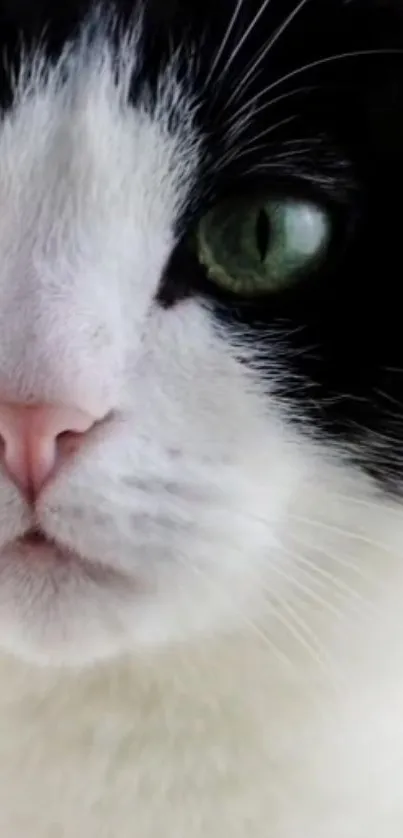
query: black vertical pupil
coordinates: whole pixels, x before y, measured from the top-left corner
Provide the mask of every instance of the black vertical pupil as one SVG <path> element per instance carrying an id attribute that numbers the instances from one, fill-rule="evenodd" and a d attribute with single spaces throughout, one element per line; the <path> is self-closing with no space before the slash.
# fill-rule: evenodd
<path id="1" fill-rule="evenodd" d="M 256 222 L 256 240 L 261 262 L 263 263 L 267 255 L 270 238 L 270 225 L 268 215 L 264 209 L 260 209 L 257 215 Z"/>

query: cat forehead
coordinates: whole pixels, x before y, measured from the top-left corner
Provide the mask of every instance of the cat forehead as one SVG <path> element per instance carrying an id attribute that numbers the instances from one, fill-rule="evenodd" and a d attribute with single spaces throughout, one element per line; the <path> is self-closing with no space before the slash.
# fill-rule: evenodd
<path id="1" fill-rule="evenodd" d="M 102 24 L 95 31 L 95 37 L 89 41 L 87 28 L 51 62 L 41 44 L 26 52 L 22 49 L 17 74 L 9 71 L 11 98 L 0 119 L 0 206 L 7 206 L 0 225 L 0 246 L 8 247 L 20 228 L 32 225 L 32 219 L 62 217 L 80 225 L 109 220 L 111 227 L 135 222 L 140 230 L 148 222 L 152 223 L 155 233 L 172 230 L 188 202 L 196 177 L 199 153 L 197 132 L 194 126 L 194 108 L 174 59 L 162 67 L 152 96 L 144 78 L 133 103 L 133 87 L 139 79 L 141 25 L 139 21 L 121 36 L 118 52 Z M 67 203 L 74 212 L 65 213 Z M 48 236 L 46 225 L 42 225 L 44 235 Z"/>

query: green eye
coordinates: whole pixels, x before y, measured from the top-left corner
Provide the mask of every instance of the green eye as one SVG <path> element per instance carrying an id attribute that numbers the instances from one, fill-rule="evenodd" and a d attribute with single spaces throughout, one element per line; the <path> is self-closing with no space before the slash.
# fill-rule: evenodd
<path id="1" fill-rule="evenodd" d="M 223 204 L 209 212 L 200 223 L 198 230 L 198 256 L 207 271 L 209 278 L 218 285 L 235 293 L 246 295 L 255 295 L 275 292 L 288 286 L 297 280 L 301 272 L 313 267 L 324 254 L 329 243 L 330 233 L 330 219 L 325 210 L 313 203 L 289 199 L 273 199 L 242 206 Z"/>

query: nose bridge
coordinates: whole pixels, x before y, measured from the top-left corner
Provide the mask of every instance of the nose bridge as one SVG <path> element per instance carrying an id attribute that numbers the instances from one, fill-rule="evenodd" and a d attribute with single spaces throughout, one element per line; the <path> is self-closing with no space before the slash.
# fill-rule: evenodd
<path id="1" fill-rule="evenodd" d="M 0 436 L 3 442 L 3 462 L 11 478 L 24 493 L 34 497 L 38 493 L 60 463 L 58 441 L 63 434 L 68 434 L 77 440 L 87 433 L 97 421 L 96 417 L 75 408 L 56 405 L 20 405 L 0 404 Z"/>
<path id="2" fill-rule="evenodd" d="M 2 303 L 0 299 L 0 403 L 70 404 L 78 406 L 89 413 L 102 414 L 110 408 L 121 379 L 112 372 L 118 365 L 110 337 L 110 331 L 97 315 L 97 310 L 74 298 L 74 292 L 69 288 L 66 295 L 62 287 L 59 292 L 53 285 L 53 295 L 57 298 L 52 301 L 52 288 L 42 284 L 42 294 L 22 288 L 22 292 L 1 309 Z M 42 413 L 23 412 L 18 419 L 20 427 L 25 414 L 31 430 L 33 422 L 37 429 L 43 419 Z"/>
<path id="3" fill-rule="evenodd" d="M 3 258 L 0 267 L 0 395 L 10 401 L 82 404 L 98 399 L 100 387 L 95 372 L 103 349 L 102 338 L 107 330 L 113 305 L 101 306 L 99 287 L 103 288 L 101 271 L 92 268 L 91 257 L 92 244 L 86 230 L 77 229 L 77 220 L 66 203 L 63 186 L 59 185 L 60 196 L 57 200 L 58 188 L 49 190 L 57 195 L 36 205 L 34 194 L 32 201 L 37 211 L 16 209 L 12 215 L 14 223 L 0 217 L 0 252 Z M 101 363 L 108 359 L 103 351 Z M 107 336 L 116 332 L 112 327 Z"/>
<path id="4" fill-rule="evenodd" d="M 27 403 L 32 399 L 37 403 L 54 403 L 74 400 L 74 392 L 63 394 L 63 388 L 67 391 L 74 378 L 75 368 L 78 364 L 73 345 L 68 348 L 68 337 L 71 332 L 83 333 L 83 323 L 72 323 L 70 313 L 73 309 L 73 299 L 70 291 L 70 300 L 62 285 L 60 274 L 55 270 L 52 283 L 51 267 L 37 255 L 35 247 L 25 242 L 18 257 L 0 266 L 0 398 L 10 403 Z M 21 410 L 18 421 L 22 423 L 25 412 Z"/>
<path id="5" fill-rule="evenodd" d="M 119 142 L 111 149 L 97 129 L 88 89 L 85 85 L 86 71 L 84 67 L 82 81 L 72 97 L 50 86 L 38 91 L 38 96 L 24 97 L 16 106 L 12 122 L 6 122 L 0 133 L 0 399 L 9 402 L 61 403 L 77 405 L 95 415 L 106 413 L 125 396 L 126 355 L 129 343 L 126 339 L 127 299 L 122 297 L 131 286 L 120 282 L 122 252 L 126 254 L 125 275 L 132 277 L 131 262 L 133 247 L 121 245 L 120 230 L 128 230 L 129 206 L 124 188 L 117 190 L 108 165 L 112 152 L 126 173 L 125 157 L 120 148 L 120 131 L 116 135 Z M 77 99 L 79 107 L 72 109 L 73 98 L 85 87 L 85 95 Z M 116 212 L 110 213 L 111 195 L 116 201 Z M 105 161 L 98 158 L 98 149 L 105 155 Z M 99 105 L 106 106 L 106 100 L 101 96 Z M 26 142 L 27 131 L 32 141 Z M 95 143 L 88 143 L 89 134 Z"/>

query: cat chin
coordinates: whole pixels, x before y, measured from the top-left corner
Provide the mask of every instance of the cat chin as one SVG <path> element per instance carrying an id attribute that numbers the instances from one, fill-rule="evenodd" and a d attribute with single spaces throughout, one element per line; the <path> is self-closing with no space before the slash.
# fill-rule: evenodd
<path id="1" fill-rule="evenodd" d="M 256 576 L 249 591 L 246 578 L 227 575 L 227 584 L 215 584 L 217 579 L 183 573 L 156 574 L 153 582 L 142 572 L 124 573 L 99 562 L 87 559 L 50 541 L 29 539 L 15 539 L 0 550 L 0 646 L 5 652 L 35 665 L 58 667 L 82 667 L 123 655 L 154 655 L 160 650 L 191 644 L 202 637 L 207 639 L 237 627 L 240 614 L 253 614 L 256 606 L 253 602 Z"/>

